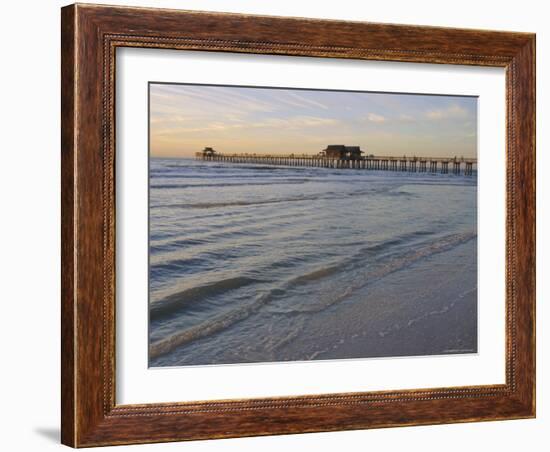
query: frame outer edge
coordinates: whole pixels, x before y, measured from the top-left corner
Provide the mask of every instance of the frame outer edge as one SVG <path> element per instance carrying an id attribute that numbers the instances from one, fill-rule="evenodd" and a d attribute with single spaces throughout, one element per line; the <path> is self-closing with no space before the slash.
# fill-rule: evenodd
<path id="1" fill-rule="evenodd" d="M 106 111 L 100 88 L 102 77 L 97 69 L 105 64 L 104 37 L 114 30 L 123 33 L 151 33 L 156 30 L 180 36 L 182 24 L 158 10 L 147 9 L 138 11 L 97 5 L 72 5 L 62 9 L 62 274 L 62 443 L 75 447 L 169 441 L 369 428 L 534 417 L 534 255 L 534 201 L 535 195 L 534 166 L 534 35 L 498 34 L 504 42 L 494 50 L 500 59 L 475 64 L 505 66 L 513 59 L 519 70 L 514 141 L 518 150 L 517 167 L 513 170 L 520 189 L 514 194 L 518 207 L 514 216 L 518 230 L 518 256 L 516 268 L 522 271 L 516 276 L 518 307 L 519 383 L 517 392 L 496 397 L 490 412 L 481 399 L 471 396 L 468 407 L 484 409 L 477 416 L 459 417 L 456 412 L 448 411 L 445 416 L 434 418 L 429 409 L 437 410 L 449 404 L 456 405 L 453 395 L 437 401 L 411 401 L 405 407 L 410 411 L 411 419 L 398 414 L 383 422 L 364 418 L 367 409 L 387 414 L 380 403 L 353 408 L 347 404 L 317 407 L 309 424 L 302 420 L 309 411 L 298 412 L 294 408 L 276 412 L 271 426 L 257 427 L 258 416 L 268 416 L 269 407 L 253 413 L 246 406 L 234 417 L 221 406 L 216 415 L 175 413 L 137 413 L 133 416 L 118 416 L 116 406 L 110 406 L 105 381 L 113 377 L 114 367 L 103 361 L 105 353 L 110 353 L 112 344 L 104 336 L 110 332 L 112 318 L 106 318 L 99 311 L 102 295 L 110 285 L 97 285 L 101 277 L 97 262 L 107 257 L 96 246 L 102 228 L 105 235 L 105 218 L 99 218 L 98 207 L 113 185 L 98 182 L 105 176 L 105 155 L 101 152 L 99 131 L 103 129 L 104 139 L 108 130 L 102 120 Z M 449 64 L 474 64 L 466 55 L 457 55 L 454 60 L 442 56 L 438 62 Z M 372 24 L 378 40 L 387 39 L 388 24 Z M 387 53 L 391 61 L 405 61 L 408 49 L 400 45 L 404 53 Z M 231 40 L 231 45 L 218 51 L 240 52 L 249 50 L 244 44 L 242 49 Z M 435 56 L 425 52 L 414 61 L 434 62 Z M 206 14 L 206 19 L 218 21 L 227 17 L 223 14 Z M 151 13 L 150 21 L 143 22 L 139 17 L 143 11 Z M 397 26 L 394 35 L 410 30 L 409 26 Z M 466 43 L 470 32 L 455 30 Z M 193 30 L 198 27 L 194 21 L 181 20 Z M 300 48 L 297 54 L 308 56 L 313 53 Z M 198 30 L 199 40 L 207 41 L 203 30 Z M 268 49 L 285 43 L 266 43 Z M 496 33 L 482 32 L 494 40 Z M 376 59 L 361 54 L 359 59 Z M 424 417 L 418 418 L 414 410 L 418 410 Z M 246 32 L 235 31 L 237 38 Z M 335 428 L 337 417 L 342 423 Z"/>
<path id="2" fill-rule="evenodd" d="M 77 444 L 76 379 L 76 296 L 75 291 L 76 271 L 76 258 L 75 221 L 76 217 L 75 200 L 76 164 L 76 117 L 77 113 L 76 98 L 76 4 L 61 8 L 61 151 L 61 255 L 61 443 L 75 448 Z"/>
<path id="3" fill-rule="evenodd" d="M 518 365 L 523 376 L 522 383 L 517 390 L 527 417 L 536 417 L 536 129 L 536 35 L 532 34 L 527 44 L 519 51 L 514 60 L 517 70 L 517 122 L 516 126 L 518 155 L 517 163 L 518 191 L 513 195 L 517 197 L 517 231 L 518 235 L 517 284 L 517 302 L 522 308 L 518 310 Z"/>

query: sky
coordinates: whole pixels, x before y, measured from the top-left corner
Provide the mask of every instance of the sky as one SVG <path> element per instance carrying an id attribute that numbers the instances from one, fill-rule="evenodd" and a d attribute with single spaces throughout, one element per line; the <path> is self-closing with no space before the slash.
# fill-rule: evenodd
<path id="1" fill-rule="evenodd" d="M 150 83 L 150 152 L 152 157 L 191 157 L 206 147 L 212 147 L 219 153 L 295 154 L 316 154 L 330 144 L 359 145 L 365 153 L 380 156 L 464 157 L 473 158 L 477 153 L 477 98 L 473 97 L 291 89 L 168 84 Z"/>

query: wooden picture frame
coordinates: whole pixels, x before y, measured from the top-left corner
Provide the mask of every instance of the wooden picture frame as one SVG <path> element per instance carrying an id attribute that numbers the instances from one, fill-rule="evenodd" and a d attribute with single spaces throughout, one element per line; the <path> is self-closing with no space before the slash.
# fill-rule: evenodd
<path id="1" fill-rule="evenodd" d="M 535 38 L 534 34 L 290 18 L 75 4 L 62 8 L 62 431 L 62 443 L 75 447 L 187 440 L 461 422 L 528 418 L 535 417 Z M 115 114 L 115 50 L 119 47 L 136 47 L 356 59 L 503 67 L 506 71 L 506 383 L 501 385 L 461 387 L 200 402 L 181 402 L 141 405 L 116 405 L 115 400 Z"/>

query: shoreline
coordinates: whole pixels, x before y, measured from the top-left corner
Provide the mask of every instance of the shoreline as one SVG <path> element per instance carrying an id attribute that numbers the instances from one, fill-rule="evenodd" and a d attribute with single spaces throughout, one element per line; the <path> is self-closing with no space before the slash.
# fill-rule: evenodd
<path id="1" fill-rule="evenodd" d="M 372 284 L 353 300 L 347 300 L 332 309 L 328 309 L 319 316 L 310 319 L 305 329 L 314 334 L 309 337 L 305 334 L 288 345 L 287 353 L 296 356 L 299 350 L 307 349 L 314 350 L 308 359 L 340 359 L 443 355 L 469 353 L 477 353 L 477 277 L 474 265 L 460 274 L 456 274 L 430 288 L 419 288 L 427 277 L 434 272 L 434 268 L 440 268 L 467 254 L 469 250 L 477 247 L 477 237 L 468 242 L 415 263 L 408 267 L 388 275 Z M 323 326 L 331 319 L 338 319 L 339 326 L 334 325 L 328 329 L 334 332 L 329 335 L 322 335 Z M 401 287 L 404 291 L 399 295 L 389 293 L 385 286 Z"/>
<path id="2" fill-rule="evenodd" d="M 262 353 L 258 343 L 248 346 L 242 355 L 233 350 L 217 355 L 216 359 L 201 354 L 211 342 L 224 343 L 234 337 L 244 326 L 242 321 L 226 329 L 176 348 L 166 355 L 155 358 L 150 362 L 152 366 L 212 365 L 315 361 L 322 360 L 383 358 L 477 353 L 477 276 L 474 253 L 477 248 L 477 237 L 438 254 L 428 257 L 387 275 L 366 286 L 355 295 L 323 310 L 304 316 L 299 328 L 294 328 L 287 331 L 277 330 L 272 337 L 264 336 L 264 343 L 274 345 L 271 349 L 264 348 Z M 427 290 L 424 280 L 447 266 L 456 266 L 459 260 L 463 271 L 449 276 Z M 402 292 L 396 292 L 395 288 L 401 288 Z M 247 337 L 241 331 L 241 337 Z"/>

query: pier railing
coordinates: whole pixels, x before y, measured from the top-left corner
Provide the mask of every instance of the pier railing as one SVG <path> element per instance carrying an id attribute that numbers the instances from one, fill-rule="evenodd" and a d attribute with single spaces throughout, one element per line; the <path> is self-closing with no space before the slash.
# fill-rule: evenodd
<path id="1" fill-rule="evenodd" d="M 336 158 L 319 155 L 298 155 L 294 154 L 286 155 L 242 154 L 229 154 L 213 153 L 207 154 L 199 151 L 196 155 L 196 159 L 200 160 L 233 163 L 257 164 L 298 167 L 315 167 L 341 169 L 357 169 L 391 171 L 440 173 L 445 174 L 449 173 L 456 174 L 472 175 L 474 167 L 478 164 L 476 159 L 460 158 L 436 158 L 381 156 L 371 156 Z"/>

